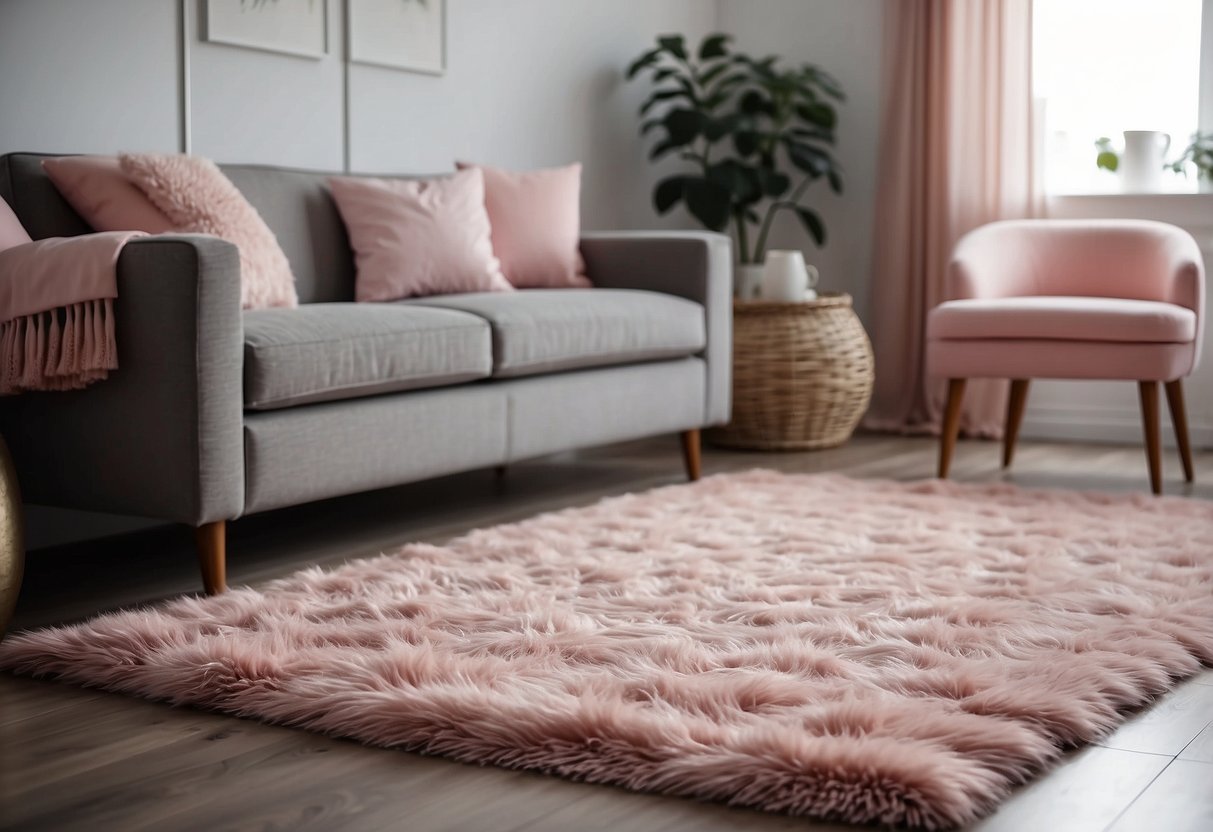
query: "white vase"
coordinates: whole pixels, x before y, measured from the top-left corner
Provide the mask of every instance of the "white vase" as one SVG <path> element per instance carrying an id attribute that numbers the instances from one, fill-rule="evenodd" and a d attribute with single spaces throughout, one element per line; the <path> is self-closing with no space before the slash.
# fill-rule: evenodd
<path id="1" fill-rule="evenodd" d="M 780 302 L 800 302 L 817 298 L 815 288 L 818 281 L 818 273 L 815 267 L 806 265 L 802 252 L 798 250 L 772 250 L 767 253 L 763 270 L 761 297 L 765 300 Z"/>
<path id="2" fill-rule="evenodd" d="M 758 298 L 761 290 L 763 275 L 763 268 L 762 264 L 743 263 L 735 265 L 734 278 L 734 284 L 735 296 L 741 300 L 754 300 Z"/>
<path id="3" fill-rule="evenodd" d="M 1124 131 L 1125 148 L 1120 160 L 1119 171 L 1123 190 L 1128 193 L 1156 192 L 1162 189 L 1164 167 L 1171 140 L 1169 134 L 1159 131 Z"/>

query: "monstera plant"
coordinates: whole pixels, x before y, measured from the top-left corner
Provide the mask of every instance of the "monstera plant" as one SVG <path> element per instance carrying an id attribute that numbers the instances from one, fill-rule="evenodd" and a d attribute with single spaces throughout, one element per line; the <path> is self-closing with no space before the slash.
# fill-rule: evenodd
<path id="1" fill-rule="evenodd" d="M 786 68 L 775 55 L 758 59 L 733 51 L 728 34 L 707 35 L 693 54 L 681 36 L 659 36 L 656 46 L 639 56 L 627 69 L 629 79 L 645 73 L 655 87 L 641 108 L 641 135 L 658 135 L 649 157 L 655 161 L 675 153 L 689 168 L 659 181 L 652 196 L 656 210 L 662 215 L 681 203 L 706 228 L 722 232 L 732 225 L 740 263 L 762 262 L 773 219 L 781 212 L 793 212 L 815 243 L 824 246 L 827 231 L 819 215 L 802 202 L 811 184 L 823 179 L 838 194 L 843 188 L 841 169 L 831 153 L 837 121 L 836 103 L 846 100 L 837 80 L 812 63 Z M 751 246 L 751 230 L 757 233 Z"/>

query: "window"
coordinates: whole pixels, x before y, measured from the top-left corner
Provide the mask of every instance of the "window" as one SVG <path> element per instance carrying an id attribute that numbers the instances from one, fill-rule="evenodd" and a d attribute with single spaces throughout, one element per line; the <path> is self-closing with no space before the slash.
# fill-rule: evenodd
<path id="1" fill-rule="evenodd" d="M 1118 177 L 1096 167 L 1096 139 L 1109 137 L 1115 150 L 1122 148 L 1124 130 L 1160 130 L 1172 136 L 1167 162 L 1179 157 L 1200 122 L 1202 61 L 1202 6 L 1207 3 L 1213 16 L 1212 0 L 1034 0 L 1034 84 L 1043 123 L 1044 186 L 1047 193 L 1101 193 L 1121 190 Z M 1195 176 L 1165 172 L 1161 187 L 1165 191 L 1194 191 L 1197 187 Z M 1206 61 L 1205 72 L 1213 72 L 1213 61 Z"/>

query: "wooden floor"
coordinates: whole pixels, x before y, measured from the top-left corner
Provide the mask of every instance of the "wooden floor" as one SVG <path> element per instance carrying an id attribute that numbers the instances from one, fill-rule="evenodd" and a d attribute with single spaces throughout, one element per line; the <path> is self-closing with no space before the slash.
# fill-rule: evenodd
<path id="1" fill-rule="evenodd" d="M 521 773 L 372 748 L 296 730 L 0 674 L 0 830 L 410 830 L 751 830 L 847 828 Z M 262 582 L 310 563 L 329 564 L 417 540 L 440 541 L 466 530 L 680 480 L 679 441 L 674 436 L 514 466 L 501 480 L 487 470 L 253 517 L 232 524 L 229 543 L 229 579 L 233 584 Z M 1213 831 L 1213 672 L 1207 670 L 1132 718 L 1102 743 L 1071 754 L 1055 769 L 1021 790 L 975 829 L 1038 832 L 1096 830 Z M 100 611 L 196 591 L 198 582 L 188 530 L 166 528 L 31 553 L 15 628 L 71 621 Z M 920 478 L 934 471 L 933 441 L 861 436 L 842 449 L 806 454 L 763 455 L 707 450 L 704 473 L 763 467 L 804 472 L 834 470 L 861 477 Z M 1143 492 L 1148 488 L 1141 448 L 1023 443 L 1009 480 L 1023 485 Z M 1000 480 L 998 447 L 988 443 L 960 443 L 952 477 L 962 480 Z M 1213 452 L 1195 460 L 1204 484 L 1185 488 L 1173 453 L 1167 457 L 1166 492 L 1213 500 Z"/>

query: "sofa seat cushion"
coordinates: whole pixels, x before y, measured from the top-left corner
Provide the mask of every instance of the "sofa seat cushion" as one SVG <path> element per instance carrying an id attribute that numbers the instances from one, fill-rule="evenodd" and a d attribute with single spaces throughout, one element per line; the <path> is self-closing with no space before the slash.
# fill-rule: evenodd
<path id="1" fill-rule="evenodd" d="M 438 387 L 486 377 L 491 373 L 490 327 L 481 317 L 453 310 L 380 304 L 330 303 L 305 305 L 292 309 L 251 310 L 244 313 L 244 396 L 246 409 L 264 410 L 413 389 Z"/>
<path id="2" fill-rule="evenodd" d="M 400 305 L 457 310 L 482 317 L 492 327 L 493 377 L 518 377 L 587 367 L 624 364 L 689 356 L 702 351 L 706 342 L 704 309 L 699 303 L 650 290 L 590 289 L 533 289 L 507 293 L 479 293 L 439 296 L 409 300 Z"/>

